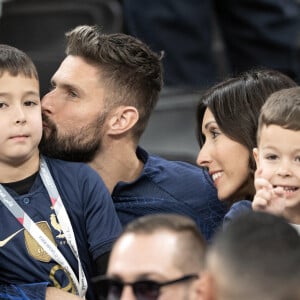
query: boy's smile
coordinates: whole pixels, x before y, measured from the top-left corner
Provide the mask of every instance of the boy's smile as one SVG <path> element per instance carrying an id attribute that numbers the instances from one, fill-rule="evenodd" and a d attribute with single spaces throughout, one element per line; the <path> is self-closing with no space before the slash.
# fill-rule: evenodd
<path id="1" fill-rule="evenodd" d="M 289 198 L 295 197 L 295 195 L 299 189 L 299 187 L 297 186 L 280 185 L 273 185 L 274 188 L 278 188 L 278 187 L 282 189 L 287 200 Z"/>

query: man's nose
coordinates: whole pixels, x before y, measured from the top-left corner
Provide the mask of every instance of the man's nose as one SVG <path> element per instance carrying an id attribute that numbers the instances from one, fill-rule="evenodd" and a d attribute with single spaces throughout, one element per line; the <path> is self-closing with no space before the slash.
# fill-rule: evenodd
<path id="1" fill-rule="evenodd" d="M 46 93 L 41 100 L 42 111 L 44 112 L 45 111 L 51 112 L 53 109 L 53 92 L 51 91 L 47 93 Z"/>

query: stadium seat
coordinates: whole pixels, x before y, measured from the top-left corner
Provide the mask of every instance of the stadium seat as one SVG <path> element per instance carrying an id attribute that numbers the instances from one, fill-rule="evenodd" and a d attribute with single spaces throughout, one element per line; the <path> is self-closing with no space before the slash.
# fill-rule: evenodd
<path id="1" fill-rule="evenodd" d="M 99 24 L 105 33 L 121 32 L 123 27 L 122 12 L 121 3 L 117 0 L 33 0 L 6 0 L 2 5 L 0 21 L 0 43 L 5 43 L 19 48 L 27 53 L 33 60 L 36 64 L 39 72 L 41 84 L 41 93 L 43 95 L 48 90 L 50 78 L 59 65 L 64 56 L 65 42 L 65 32 L 73 28 L 78 25 L 88 24 L 90 25 Z"/>
<path id="2" fill-rule="evenodd" d="M 185 161 L 195 164 L 199 148 L 196 136 L 196 108 L 200 98 L 200 93 L 191 91 L 181 90 L 169 88 L 165 88 L 162 93 L 158 102 L 151 116 L 145 131 L 141 139 L 140 145 L 146 149 L 150 153 L 159 155 L 167 159 Z"/>

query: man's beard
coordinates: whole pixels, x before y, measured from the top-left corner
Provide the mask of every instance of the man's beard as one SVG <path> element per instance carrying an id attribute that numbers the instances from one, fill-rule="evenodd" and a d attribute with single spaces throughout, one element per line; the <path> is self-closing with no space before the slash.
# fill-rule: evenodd
<path id="1" fill-rule="evenodd" d="M 46 123 L 50 134 L 47 137 L 44 131 L 41 142 L 39 146 L 41 153 L 47 156 L 55 158 L 69 161 L 82 162 L 88 162 L 92 161 L 96 154 L 100 150 L 101 144 L 101 134 L 106 115 L 107 114 L 102 114 L 99 118 L 91 122 L 87 125 L 79 130 L 75 131 L 70 130 L 68 134 L 59 136 L 58 132 L 57 127 L 47 116 L 43 115 L 43 122 Z"/>

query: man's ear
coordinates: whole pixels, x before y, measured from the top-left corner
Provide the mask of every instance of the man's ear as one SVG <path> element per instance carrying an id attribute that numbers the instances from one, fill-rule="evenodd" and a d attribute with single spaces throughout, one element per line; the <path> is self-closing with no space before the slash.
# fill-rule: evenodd
<path id="1" fill-rule="evenodd" d="M 119 107 L 118 107 L 113 111 L 111 116 L 109 120 L 109 125 L 108 134 L 114 135 L 121 134 L 130 130 L 137 122 L 139 118 L 139 113 L 135 107 L 131 106 L 121 106 Z"/>
<path id="2" fill-rule="evenodd" d="M 253 156 L 256 163 L 256 169 L 260 168 L 259 167 L 259 152 L 258 148 L 253 148 Z"/>

